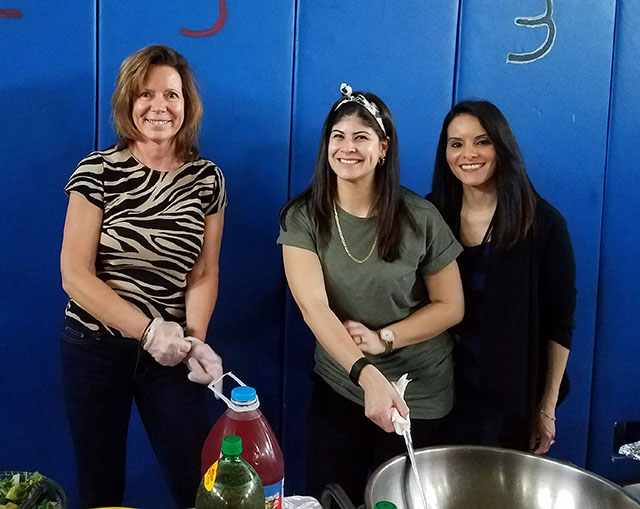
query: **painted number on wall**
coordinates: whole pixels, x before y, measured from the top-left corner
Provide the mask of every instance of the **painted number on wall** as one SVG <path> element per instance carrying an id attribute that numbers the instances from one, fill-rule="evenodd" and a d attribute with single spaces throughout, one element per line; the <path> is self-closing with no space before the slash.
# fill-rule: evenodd
<path id="1" fill-rule="evenodd" d="M 8 18 L 17 19 L 22 18 L 23 14 L 20 10 L 14 9 L 0 9 L 0 18 Z"/>
<path id="2" fill-rule="evenodd" d="M 516 25 L 531 28 L 543 26 L 547 26 L 547 36 L 544 42 L 540 47 L 533 51 L 528 53 L 508 53 L 507 60 L 508 63 L 521 64 L 529 63 L 542 58 L 551 50 L 554 44 L 556 35 L 556 27 L 553 18 L 553 0 L 546 0 L 546 10 L 544 14 L 533 18 L 518 17 L 514 21 Z"/>
<path id="3" fill-rule="evenodd" d="M 220 31 L 224 25 L 227 19 L 228 13 L 226 4 L 226 0 L 218 0 L 219 14 L 217 19 L 211 28 L 203 30 L 194 30 L 183 28 L 181 30 L 182 35 L 190 37 L 204 37 L 208 36 L 213 35 Z"/>

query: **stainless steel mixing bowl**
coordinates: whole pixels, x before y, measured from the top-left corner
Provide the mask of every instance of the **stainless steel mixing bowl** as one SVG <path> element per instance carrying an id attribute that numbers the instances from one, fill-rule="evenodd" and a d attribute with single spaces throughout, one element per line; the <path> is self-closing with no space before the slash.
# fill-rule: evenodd
<path id="1" fill-rule="evenodd" d="M 426 492 L 429 509 L 636 509 L 640 509 L 640 504 L 618 486 L 605 479 L 575 466 L 545 457 L 504 449 L 468 446 L 448 446 L 421 449 L 416 451 L 416 460 L 420 477 Z M 365 493 L 365 504 L 368 509 L 372 509 L 376 502 L 386 500 L 395 503 L 399 509 L 423 509 L 409 461 L 405 456 L 398 456 L 381 465 L 368 481 Z"/>

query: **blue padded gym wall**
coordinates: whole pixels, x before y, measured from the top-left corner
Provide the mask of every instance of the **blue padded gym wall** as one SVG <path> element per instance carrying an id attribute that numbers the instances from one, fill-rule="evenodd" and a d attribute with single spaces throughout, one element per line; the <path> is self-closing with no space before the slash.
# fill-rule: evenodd
<path id="1" fill-rule="evenodd" d="M 229 200 L 221 251 L 219 300 L 209 328 L 209 342 L 223 357 L 224 367 L 257 389 L 263 411 L 279 435 L 281 426 L 283 361 L 282 354 L 284 283 L 280 253 L 276 243 L 278 210 L 287 197 L 291 111 L 291 78 L 293 62 L 294 2 L 278 2 L 276 7 L 266 3 L 191 2 L 188 7 L 183 2 L 163 2 L 161 8 L 142 0 L 125 2 L 100 2 L 99 27 L 99 92 L 98 147 L 103 148 L 113 144 L 115 137 L 109 117 L 110 101 L 119 64 L 132 52 L 149 44 L 167 44 L 185 55 L 195 72 L 204 104 L 203 130 L 200 139 L 201 154 L 217 163 L 225 174 Z M 132 424 L 128 463 L 127 503 L 150 506 L 149 487 L 158 483 L 162 490 L 156 496 L 156 507 L 169 497 L 136 414 Z M 215 419 L 226 407 L 220 401 L 213 405 Z M 233 385 L 227 382 L 227 393 Z"/>
<path id="2" fill-rule="evenodd" d="M 622 484 L 640 482 L 640 462 L 618 455 L 618 444 L 640 440 L 640 344 L 638 340 L 637 311 L 640 300 L 640 273 L 638 269 L 638 247 L 640 243 L 640 230 L 637 225 L 640 206 L 638 162 L 640 158 L 638 111 L 640 113 L 640 97 L 637 84 L 640 80 L 640 35 L 637 29 L 640 19 L 640 4 L 636 1 L 624 0 L 617 3 L 616 29 L 608 153 L 606 172 L 596 339 L 594 358 L 594 380 L 591 405 L 589 443 L 587 468 Z M 636 423 L 628 427 L 629 434 L 621 436 L 614 450 L 614 423 Z"/>
<path id="3" fill-rule="evenodd" d="M 538 0 L 520 1 L 496 0 L 489 6 L 483 2 L 462 0 L 461 9 L 456 100 L 480 98 L 492 101 L 501 109 L 509 121 L 522 151 L 531 180 L 540 194 L 562 212 L 567 220 L 576 256 L 578 300 L 574 338 L 568 368 L 572 384 L 571 393 L 558 410 L 557 439 L 549 455 L 585 466 L 593 353 L 601 218 L 614 21 L 614 2 L 600 0 L 561 2 Z"/>
<path id="4" fill-rule="evenodd" d="M 0 130 L 0 213 L 1 259 L 0 292 L 0 388 L 2 395 L 0 415 L 0 469 L 40 470 L 66 487 L 75 485 L 75 476 L 70 466 L 73 457 L 61 392 L 59 352 L 60 331 L 66 298 L 61 288 L 59 269 L 59 256 L 66 203 L 63 188 L 80 155 L 92 150 L 95 134 L 95 6 L 90 2 L 75 0 L 57 4 L 29 0 L 5 2 L 0 12 L 0 95 L 2 126 Z"/>
<path id="5" fill-rule="evenodd" d="M 634 220 L 640 209 L 636 188 L 638 109 L 640 5 L 637 0 L 617 0 L 600 0 L 511 0 L 438 2 L 369 0 L 286 0 L 268 2 L 103 0 L 48 3 L 31 0 L 8 0 L 0 9 L 0 96 L 3 126 L 0 136 L 0 236 L 0 291 L 2 422 L 0 429 L 0 469 L 40 470 L 64 486 L 74 507 L 77 485 L 60 384 L 59 334 L 66 297 L 61 289 L 58 259 L 67 200 L 62 189 L 78 161 L 95 148 L 106 148 L 115 142 L 109 104 L 119 64 L 132 52 L 148 44 L 169 44 L 185 55 L 195 70 L 205 109 L 200 145 L 202 155 L 218 163 L 226 176 L 229 199 L 222 244 L 219 299 L 209 333 L 210 344 L 223 356 L 225 368 L 257 388 L 262 408 L 281 440 L 285 454 L 287 494 L 304 493 L 306 443 L 305 418 L 311 386 L 313 339 L 285 287 L 280 250 L 276 243 L 279 208 L 308 185 L 316 158 L 321 128 L 329 106 L 339 97 L 340 82 L 376 93 L 389 105 L 398 128 L 403 185 L 423 195 L 430 189 L 434 153 L 442 119 L 454 101 L 470 97 L 492 100 L 506 113 L 519 142 L 535 187 L 567 217 L 577 259 L 579 296 L 574 344 L 569 363 L 573 391 L 558 412 L 558 439 L 550 454 L 588 468 L 617 482 L 639 482 L 639 462 L 612 457 L 614 422 L 639 423 L 640 358 L 633 318 L 640 297 L 636 242 L 640 242 Z M 166 508 L 169 493 L 135 411 L 131 423 L 126 505 Z M 214 418 L 226 408 L 211 397 Z"/>
<path id="6" fill-rule="evenodd" d="M 371 91 L 380 97 L 390 108 L 398 129 L 402 183 L 420 194 L 427 192 L 430 172 L 441 113 L 449 108 L 451 101 L 457 15 L 457 5 L 413 0 L 399 4 L 383 1 L 321 2 L 299 1 L 296 37 L 296 60 L 294 84 L 291 177 L 291 196 L 308 187 L 317 155 L 322 125 L 329 108 L 340 96 L 340 82 L 347 82 L 356 90 Z M 306 453 L 305 415 L 310 391 L 314 340 L 303 321 L 295 303 L 289 298 L 287 308 L 287 328 L 285 336 L 285 361 L 286 371 L 284 420 L 285 424 L 284 443 L 288 485 L 297 493 L 304 489 L 303 467 Z"/>

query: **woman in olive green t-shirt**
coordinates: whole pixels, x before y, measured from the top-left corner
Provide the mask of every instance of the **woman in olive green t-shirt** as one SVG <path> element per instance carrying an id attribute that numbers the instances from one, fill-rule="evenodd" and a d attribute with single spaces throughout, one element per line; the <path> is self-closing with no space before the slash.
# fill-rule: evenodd
<path id="1" fill-rule="evenodd" d="M 315 371 L 317 375 L 309 420 L 308 493 L 317 496 L 326 483 L 338 481 L 355 501 L 361 499 L 368 472 L 403 449 L 402 439 L 392 433 L 391 413 L 394 408 L 404 417 L 410 409 L 415 443 L 418 447 L 440 443 L 442 418 L 450 411 L 453 399 L 451 341 L 446 329 L 462 320 L 463 298 L 456 258 L 461 248 L 433 205 L 400 186 L 396 130 L 388 107 L 374 94 L 355 92 L 343 84 L 341 98 L 332 106 L 324 124 L 320 150 L 311 186 L 282 208 L 279 243 L 283 245 L 284 266 L 289 286 L 306 322 L 317 339 Z M 414 381 L 408 384 L 405 403 L 390 383 L 405 373 Z"/>

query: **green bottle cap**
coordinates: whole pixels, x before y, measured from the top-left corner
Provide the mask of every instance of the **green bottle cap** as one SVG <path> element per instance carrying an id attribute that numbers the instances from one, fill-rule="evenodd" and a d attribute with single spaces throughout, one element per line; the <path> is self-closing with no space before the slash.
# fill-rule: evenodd
<path id="1" fill-rule="evenodd" d="M 225 455 L 236 456 L 241 454 L 242 450 L 242 439 L 238 436 L 232 435 L 228 435 L 223 438 L 221 451 Z"/>
<path id="2" fill-rule="evenodd" d="M 397 509 L 396 505 L 390 502 L 386 501 L 380 501 L 375 504 L 374 509 Z"/>

